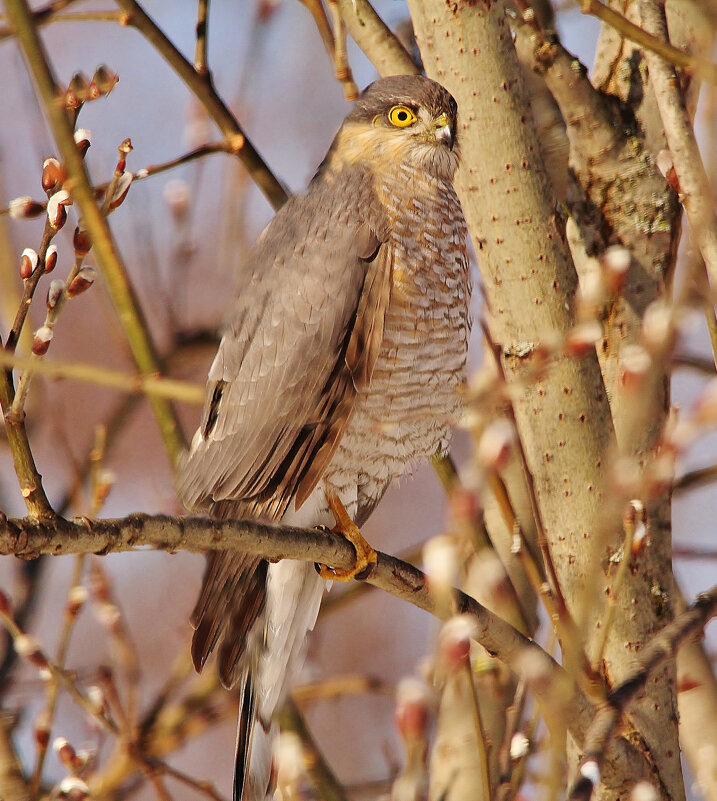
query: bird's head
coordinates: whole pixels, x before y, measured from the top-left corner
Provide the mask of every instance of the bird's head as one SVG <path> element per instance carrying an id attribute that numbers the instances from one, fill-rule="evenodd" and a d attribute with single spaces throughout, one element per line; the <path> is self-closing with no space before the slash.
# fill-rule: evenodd
<path id="1" fill-rule="evenodd" d="M 390 169 L 391 165 L 408 164 L 441 178 L 452 178 L 458 163 L 458 153 L 455 140 L 457 105 L 451 94 L 439 84 L 425 77 L 404 75 L 385 78 L 373 83 L 362 93 L 337 135 L 331 154 L 342 166 L 363 162 L 371 163 L 374 167 Z"/>

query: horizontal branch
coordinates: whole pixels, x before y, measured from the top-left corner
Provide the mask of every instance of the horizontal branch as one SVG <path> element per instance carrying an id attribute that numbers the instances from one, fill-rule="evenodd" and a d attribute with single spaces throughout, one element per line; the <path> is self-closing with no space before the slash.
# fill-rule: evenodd
<path id="1" fill-rule="evenodd" d="M 355 564 L 354 547 L 342 537 L 329 531 L 298 528 L 254 520 L 235 521 L 193 517 L 184 518 L 158 515 L 134 514 L 120 519 L 91 520 L 87 518 L 58 519 L 47 524 L 31 519 L 0 519 L 0 555 L 15 555 L 24 559 L 32 559 L 44 554 L 56 555 L 86 553 L 103 554 L 147 548 L 161 549 L 172 552 L 177 550 L 202 551 L 214 549 L 240 550 L 262 556 L 272 561 L 290 559 L 318 562 L 347 570 Z M 566 711 L 568 728 L 580 744 L 592 716 L 592 707 L 564 671 L 539 645 L 463 592 L 455 590 L 455 613 L 471 615 L 475 623 L 475 638 L 492 655 L 504 662 L 518 675 L 528 680 L 539 698 L 546 703 L 556 704 L 556 692 L 561 693 L 560 702 Z M 448 613 L 443 604 L 430 592 L 426 576 L 411 564 L 379 551 L 377 564 L 367 582 L 438 617 L 445 618 Z"/>
<path id="2" fill-rule="evenodd" d="M 18 357 L 0 350 L 0 367 L 24 370 L 26 375 L 31 372 L 51 378 L 61 378 L 97 384 L 133 394 L 141 394 L 152 395 L 187 403 L 200 405 L 204 402 L 205 388 L 200 385 L 150 374 L 131 374 L 96 365 L 85 363 L 52 362 L 43 360 L 39 361 L 24 357 Z"/>

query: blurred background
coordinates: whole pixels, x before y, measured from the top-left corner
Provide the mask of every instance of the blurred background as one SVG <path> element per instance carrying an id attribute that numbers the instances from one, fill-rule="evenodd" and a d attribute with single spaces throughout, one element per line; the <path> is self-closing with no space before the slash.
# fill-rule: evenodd
<path id="1" fill-rule="evenodd" d="M 228 308 L 243 255 L 274 212 L 235 157 L 216 154 L 136 182 L 110 221 L 154 338 L 172 376 L 202 384 L 216 345 L 214 334 Z M 209 64 L 216 86 L 275 175 L 292 191 L 300 191 L 310 179 L 349 109 L 309 12 L 298 0 L 268 2 L 213 0 L 209 23 Z M 342 676 L 370 677 L 371 687 L 349 684 L 342 694 L 314 697 L 302 704 L 317 741 L 342 783 L 370 791 L 386 789 L 404 755 L 393 721 L 395 684 L 412 673 L 434 646 L 436 622 L 413 607 L 373 590 L 339 604 L 344 587 L 333 587 L 310 643 L 302 681 L 315 682 Z M 165 161 L 221 137 L 187 89 L 137 31 L 113 22 L 73 20 L 44 26 L 41 33 L 60 84 L 66 84 L 77 70 L 90 75 L 103 62 L 120 76 L 110 95 L 84 106 L 78 124 L 93 133 L 86 161 L 95 184 L 111 178 L 120 142 L 129 136 L 134 146 L 126 167 L 132 171 Z M 169 462 L 146 401 L 90 384 L 35 379 L 28 408 L 29 437 L 50 498 L 57 509 L 67 500 L 67 514 L 87 514 L 90 500 L 84 468 L 100 427 L 106 425 L 107 443 L 101 466 L 115 477 L 101 515 L 114 517 L 137 511 L 179 513 Z M 202 556 L 148 552 L 108 556 L 100 560 L 139 658 L 142 709 L 149 709 L 172 675 L 184 675 L 190 632 L 188 618 L 202 577 Z M 0 40 L 2 110 L 0 125 L 0 209 L 20 195 L 43 199 L 40 181 L 43 159 L 56 153 L 19 50 L 11 38 Z M 423 466 L 388 494 L 363 531 L 375 548 L 419 559 L 421 543 L 452 523 L 444 492 L 431 468 Z M 70 303 L 58 325 L 49 359 L 97 364 L 133 372 L 132 362 L 100 277 L 92 289 Z M 708 484 L 674 497 L 675 545 L 684 551 L 675 568 L 690 596 L 715 582 L 714 489 Z M 168 761 L 193 776 L 209 778 L 223 795 L 230 796 L 235 725 L 232 701 L 221 697 L 207 706 L 220 720 L 188 734 Z M 40 580 L 32 584 L 33 604 L 28 626 L 52 655 L 60 639 L 63 609 L 77 562 L 68 557 L 43 562 Z M 44 219 L 15 220 L 0 215 L 0 315 L 3 337 L 11 324 L 22 287 L 17 267 L 22 249 L 39 245 Z M 91 684 L 99 665 L 123 666 L 122 648 L 92 604 L 78 616 L 66 662 Z M 11 678 L 2 675 L 3 708 L 19 713 L 20 751 L 29 766 L 34 758 L 33 724 L 45 702 L 36 670 L 17 664 Z M 195 42 L 196 3 L 148 0 L 144 8 L 191 61 Z M 557 17 L 564 44 L 586 64 L 591 64 L 599 26 L 570 3 Z M 75 706 L 62 698 L 53 731 L 77 746 L 109 747 Z M 0 508 L 10 516 L 23 516 L 24 508 L 5 443 L 0 439 Z M 695 369 L 677 369 L 673 383 L 673 402 L 688 405 L 707 377 Z M 6 557 L 0 564 L 0 587 L 20 601 L 27 585 L 19 562 Z M 408 9 L 400 0 L 385 0 L 374 5 L 392 29 L 408 32 Z M 360 90 L 378 76 L 359 50 L 349 41 L 349 61 Z M 710 435 L 692 450 L 683 471 L 715 462 L 717 439 Z M 58 239 L 58 277 L 71 267 L 74 210 Z M 697 318 L 690 336 L 679 351 L 711 359 L 704 324 Z M 714 90 L 702 97 L 699 128 L 706 137 L 714 130 Z M 197 425 L 200 407 L 180 404 L 179 411 L 189 438 Z M 197 798 L 196 790 L 168 780 L 172 799 Z M 66 773 L 50 752 L 45 775 L 50 784 Z M 453 454 L 463 464 L 470 450 L 466 435 L 457 434 Z M 74 3 L 75 12 L 107 11 L 112 3 Z M 475 328 L 470 367 L 480 364 L 480 330 Z M 156 797 L 151 786 L 134 785 L 132 798 Z M 473 316 L 480 316 L 481 292 L 476 273 Z M 30 309 L 33 329 L 42 323 L 44 306 Z"/>

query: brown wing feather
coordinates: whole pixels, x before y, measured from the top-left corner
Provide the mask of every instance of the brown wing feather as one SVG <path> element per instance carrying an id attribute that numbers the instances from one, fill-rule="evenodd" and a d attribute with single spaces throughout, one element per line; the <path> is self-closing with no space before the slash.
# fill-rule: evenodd
<path id="1" fill-rule="evenodd" d="M 189 507 L 223 499 L 241 500 L 261 508 L 270 503 L 273 517 L 283 514 L 310 464 L 321 454 L 322 468 L 314 473 L 317 481 L 332 453 L 331 447 L 321 450 L 323 443 L 336 443 L 351 410 L 356 387 L 364 383 L 380 346 L 380 337 L 372 333 L 370 314 L 382 311 L 374 287 L 387 285 L 387 275 L 375 276 L 382 266 L 390 265 L 375 229 L 386 231 L 382 222 L 351 224 L 340 219 L 332 226 L 325 210 L 294 206 L 307 230 L 302 233 L 308 241 L 297 245 L 296 221 L 273 234 L 271 225 L 255 255 L 257 265 L 237 305 L 209 374 L 208 397 L 200 430 L 180 471 L 179 490 Z M 369 344 L 368 357 L 361 356 L 365 344 Z M 317 229 L 316 217 L 325 217 Z"/>
<path id="2" fill-rule="evenodd" d="M 385 311 L 389 303 L 393 260 L 391 249 L 383 245 L 370 263 L 352 327 L 346 337 L 343 353 L 321 396 L 322 405 L 315 413 L 316 424 L 306 427 L 303 437 L 298 437 L 291 454 L 294 463 L 280 473 L 284 476 L 284 492 L 278 486 L 264 505 L 227 500 L 213 504 L 212 515 L 220 518 L 254 516 L 280 518 L 291 498 L 295 498 L 296 508 L 300 507 L 313 490 L 328 465 L 351 414 L 357 390 L 368 385 L 380 349 Z M 241 676 L 241 662 L 248 633 L 261 612 L 265 599 L 266 563 L 252 556 L 233 552 L 216 552 L 209 555 L 202 590 L 192 616 L 192 622 L 196 629 L 192 644 L 192 657 L 196 669 L 200 670 L 221 636 L 224 642 L 219 653 L 219 670 L 222 684 L 232 687 Z M 213 405 L 217 405 L 216 390 L 211 394 Z"/>
<path id="3" fill-rule="evenodd" d="M 382 243 L 375 230 L 386 231 L 381 220 L 329 232 L 312 232 L 316 247 L 311 253 L 295 244 L 297 232 L 289 227 L 288 242 L 272 235 L 270 226 L 256 255 L 257 263 L 266 262 L 271 251 L 277 274 L 255 272 L 236 310 L 211 371 L 201 430 L 180 473 L 180 492 L 191 506 L 211 500 L 213 514 L 223 517 L 263 517 L 279 520 L 293 500 L 298 509 L 315 487 L 329 463 L 352 412 L 357 391 L 368 384 L 381 344 L 384 314 L 389 301 L 393 258 L 390 246 Z M 191 620 L 196 628 L 191 654 L 198 670 L 220 640 L 219 669 L 223 684 L 232 685 L 243 675 L 247 641 L 265 603 L 265 562 L 229 551 L 210 555 L 201 593 Z M 305 225 L 310 228 L 317 216 L 302 209 Z M 294 337 L 277 333 L 281 326 L 296 332 Z M 289 256 L 280 253 L 290 247 Z"/>
<path id="4" fill-rule="evenodd" d="M 207 563 L 201 592 L 191 616 L 191 622 L 195 629 L 191 651 L 193 663 L 196 670 L 200 671 L 220 637 L 235 644 L 236 651 L 223 658 L 223 648 L 219 662 L 219 673 L 222 684 L 230 689 L 237 682 L 241 675 L 240 664 L 246 647 L 248 634 L 262 611 L 266 598 L 266 578 L 267 562 L 252 555 L 226 551 L 217 551 L 207 554 Z M 222 501 L 212 508 L 212 516 L 222 519 L 246 517 L 248 511 L 240 502 Z"/>
<path id="5" fill-rule="evenodd" d="M 304 469 L 296 491 L 296 503 L 297 509 L 308 498 L 329 464 L 353 409 L 356 392 L 368 386 L 380 351 L 386 310 L 390 301 L 393 260 L 393 249 L 384 244 L 375 254 L 369 265 L 352 328 L 349 334 L 339 380 L 334 381 L 333 385 L 340 399 L 331 418 L 319 448 Z"/>

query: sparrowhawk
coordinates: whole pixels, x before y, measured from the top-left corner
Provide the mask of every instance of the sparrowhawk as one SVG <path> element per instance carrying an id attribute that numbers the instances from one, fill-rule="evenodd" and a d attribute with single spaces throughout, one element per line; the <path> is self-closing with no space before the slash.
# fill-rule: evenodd
<path id="1" fill-rule="evenodd" d="M 179 490 L 188 508 L 207 507 L 220 518 L 261 517 L 307 527 L 339 523 L 342 509 L 360 527 L 391 483 L 415 463 L 445 449 L 459 409 L 470 325 L 468 311 L 470 287 L 465 221 L 452 181 L 458 162 L 455 100 L 443 87 L 423 76 L 396 76 L 376 81 L 362 94 L 341 127 L 307 191 L 291 198 L 280 210 L 249 253 L 241 287 L 211 369 L 202 419 L 180 473 Z M 269 733 L 273 713 L 318 612 L 324 583 L 311 564 L 287 561 L 276 564 L 236 552 L 210 553 L 203 586 L 194 614 L 193 660 L 199 670 L 217 644 L 220 681 L 229 688 L 239 683 L 241 695 L 235 794 L 246 799 L 265 799 L 270 781 Z"/>

